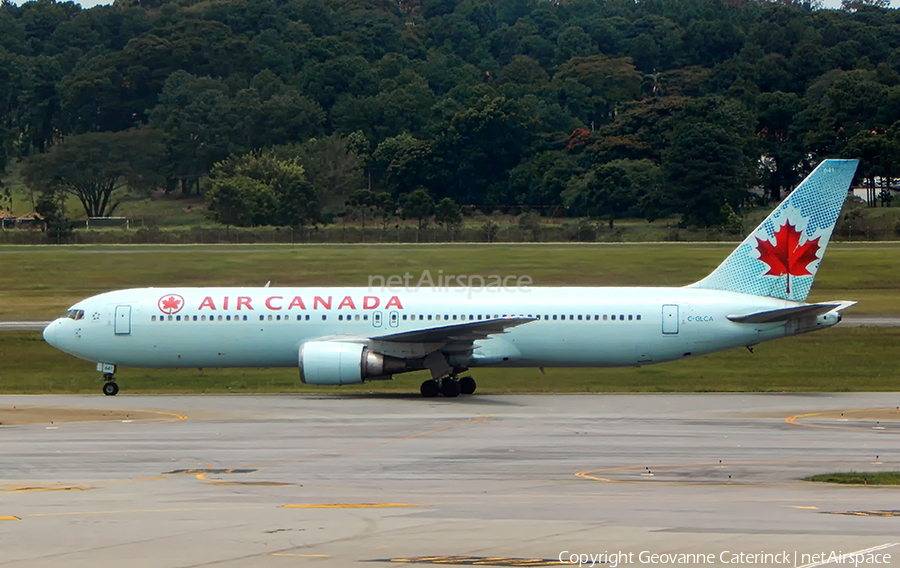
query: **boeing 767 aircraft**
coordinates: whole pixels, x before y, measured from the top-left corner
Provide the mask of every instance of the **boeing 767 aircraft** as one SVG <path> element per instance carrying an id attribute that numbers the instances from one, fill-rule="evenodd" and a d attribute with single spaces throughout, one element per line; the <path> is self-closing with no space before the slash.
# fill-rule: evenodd
<path id="1" fill-rule="evenodd" d="M 472 394 L 477 387 L 472 377 L 459 375 L 478 367 L 599 367 L 638 366 L 675 360 L 827 328 L 841 321 L 841 312 L 855 302 L 804 304 L 857 167 L 857 160 L 825 160 L 706 278 L 685 287 L 547 287 L 477 293 L 457 288 L 384 289 L 315 287 L 311 288 L 143 288 L 109 292 L 80 301 L 42 332 L 46 342 L 63 351 L 96 363 L 105 380 L 103 393 L 114 396 L 119 390 L 114 377 L 119 366 L 162 368 L 265 367 L 299 367 L 301 381 L 308 384 L 338 385 L 390 379 L 400 373 L 428 369 L 432 378 L 421 383 L 423 396 Z"/>

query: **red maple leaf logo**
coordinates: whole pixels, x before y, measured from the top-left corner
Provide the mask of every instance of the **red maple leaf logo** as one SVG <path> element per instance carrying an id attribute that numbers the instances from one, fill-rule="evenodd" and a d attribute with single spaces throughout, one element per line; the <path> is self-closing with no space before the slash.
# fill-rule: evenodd
<path id="1" fill-rule="evenodd" d="M 179 295 L 173 295 L 164 296 L 158 300 L 158 306 L 161 311 L 170 315 L 180 311 L 184 304 L 183 298 Z"/>
<path id="2" fill-rule="evenodd" d="M 795 226 L 787 222 L 774 234 L 775 241 L 774 245 L 767 240 L 757 238 L 758 244 L 759 259 L 770 267 L 766 275 L 778 276 L 787 275 L 786 293 L 790 295 L 790 275 L 796 276 L 811 275 L 807 268 L 810 263 L 818 260 L 819 241 L 820 237 L 807 241 L 800 246 L 801 231 L 797 231 Z"/>

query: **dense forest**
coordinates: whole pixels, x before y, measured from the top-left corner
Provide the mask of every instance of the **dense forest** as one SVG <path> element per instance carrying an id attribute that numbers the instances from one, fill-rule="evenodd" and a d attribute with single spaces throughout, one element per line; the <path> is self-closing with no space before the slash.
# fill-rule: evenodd
<path id="1" fill-rule="evenodd" d="M 679 216 L 683 224 L 702 227 L 729 224 L 745 205 L 779 199 L 824 156 L 860 157 L 860 179 L 888 204 L 890 179 L 900 176 L 900 12 L 885 8 L 884 0 L 845 0 L 842 10 L 823 10 L 811 2 L 732 0 L 118 0 L 114 5 L 83 9 L 75 3 L 37 0 L 17 6 L 2 0 L 0 16 L 0 172 L 16 161 L 43 214 L 52 219 L 60 199 L 77 197 L 87 216 L 108 216 L 124 193 L 205 194 L 211 217 L 225 224 L 299 226 L 332 221 L 339 215 L 385 220 L 393 216 L 453 223 L 466 211 L 566 212 L 599 218 Z"/>

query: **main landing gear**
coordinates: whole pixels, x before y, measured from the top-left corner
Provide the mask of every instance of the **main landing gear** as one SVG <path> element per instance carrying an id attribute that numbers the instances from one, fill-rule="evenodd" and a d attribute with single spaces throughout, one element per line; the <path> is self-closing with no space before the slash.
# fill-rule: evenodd
<path id="1" fill-rule="evenodd" d="M 475 380 L 469 376 L 458 378 L 455 374 L 441 379 L 426 380 L 422 384 L 420 390 L 423 397 L 430 398 L 435 397 L 439 394 L 449 398 L 453 398 L 457 397 L 461 394 L 469 395 L 475 392 L 477 386 Z"/>
<path id="2" fill-rule="evenodd" d="M 115 396 L 119 392 L 119 388 L 112 373 L 105 373 L 102 378 L 105 382 L 102 388 L 103 393 L 107 396 Z"/>

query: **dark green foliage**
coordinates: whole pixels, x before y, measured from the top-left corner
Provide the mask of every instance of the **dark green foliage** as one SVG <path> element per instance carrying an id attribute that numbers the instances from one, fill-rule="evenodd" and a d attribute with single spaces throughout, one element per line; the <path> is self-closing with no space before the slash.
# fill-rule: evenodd
<path id="1" fill-rule="evenodd" d="M 462 224 L 462 217 L 459 205 L 453 200 L 449 198 L 444 198 L 435 205 L 435 222 L 441 226 L 456 227 Z"/>
<path id="2" fill-rule="evenodd" d="M 161 132 L 151 127 L 127 131 L 91 133 L 72 136 L 66 139 L 64 143 L 52 147 L 47 153 L 34 155 L 27 159 L 22 173 L 26 183 L 32 192 L 68 194 L 78 199 L 88 217 L 102 217 L 111 215 L 118 205 L 122 193 L 126 188 L 135 191 L 146 190 L 157 186 L 160 181 L 160 171 L 164 153 Z"/>
<path id="3" fill-rule="evenodd" d="M 53 152 L 79 136 L 130 131 L 151 125 L 162 131 L 166 158 L 157 172 L 166 191 L 198 192 L 214 164 L 232 157 L 275 147 L 279 159 L 299 158 L 328 219 L 346 213 L 349 195 L 363 187 L 394 199 L 423 187 L 435 202 L 445 198 L 482 209 L 573 206 L 571 212 L 602 216 L 681 214 L 684 225 L 722 225 L 745 203 L 748 189 L 758 185 L 762 199 L 778 200 L 824 156 L 861 157 L 861 179 L 885 193 L 891 178 L 899 175 L 896 126 L 900 120 L 900 11 L 885 8 L 885 0 L 845 0 L 841 10 L 816 9 L 813 2 L 734 2 L 719 0 L 627 1 L 451 0 L 294 0 L 121 0 L 87 10 L 72 2 L 0 3 L 0 171 L 10 159 Z M 650 187 L 613 172 L 623 163 L 650 161 L 658 174 Z M 365 215 L 392 214 L 380 206 L 368 206 Z"/>
<path id="4" fill-rule="evenodd" d="M 311 183 L 307 180 L 304 169 L 297 158 L 281 160 L 270 152 L 248 154 L 240 157 L 232 157 L 215 165 L 210 177 L 210 188 L 205 194 L 211 217 L 215 220 L 225 224 L 247 227 L 265 225 L 276 225 L 297 227 L 316 222 L 320 215 L 319 197 Z"/>
<path id="5" fill-rule="evenodd" d="M 418 224 L 418 230 L 421 232 L 428 224 L 429 220 L 434 213 L 435 209 L 435 203 L 425 188 L 419 188 L 409 193 L 401 195 L 400 199 L 401 213 L 402 218 L 407 219 L 415 219 Z"/>
<path id="6" fill-rule="evenodd" d="M 67 218 L 60 203 L 60 199 L 52 192 L 46 192 L 41 194 L 35 206 L 35 211 L 44 221 L 44 231 L 53 241 L 59 244 L 66 242 L 72 236 L 74 227 L 72 222 Z"/>

